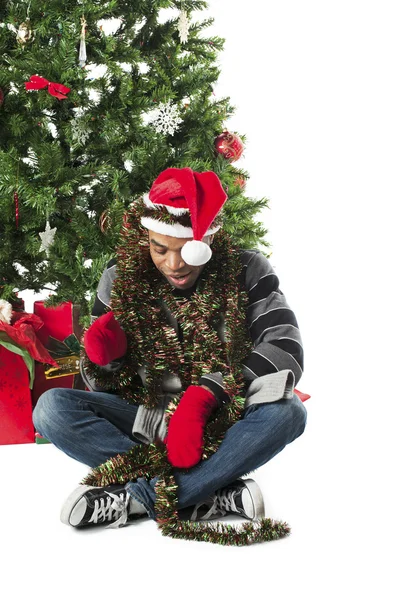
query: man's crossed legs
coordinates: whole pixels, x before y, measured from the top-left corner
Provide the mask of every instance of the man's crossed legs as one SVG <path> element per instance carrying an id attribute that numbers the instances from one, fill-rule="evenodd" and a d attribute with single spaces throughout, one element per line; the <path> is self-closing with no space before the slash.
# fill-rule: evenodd
<path id="1" fill-rule="evenodd" d="M 177 470 L 174 474 L 178 489 L 178 507 L 183 518 L 195 520 L 212 519 L 231 512 L 252 519 L 262 518 L 264 510 L 261 491 L 252 479 L 238 479 L 266 463 L 303 432 L 306 424 L 306 409 L 297 396 L 293 395 L 290 400 L 281 400 L 273 403 L 253 404 L 245 410 L 241 419 L 229 428 L 218 450 L 209 459 L 202 461 L 187 472 Z M 34 423 L 38 432 L 69 456 L 91 467 L 95 467 L 116 455 L 126 452 L 138 443 L 132 436 L 132 429 L 138 408 L 113 394 L 57 388 L 46 392 L 40 397 L 33 414 Z M 149 481 L 144 478 L 121 485 L 94 488 L 79 486 L 66 501 L 61 514 L 62 521 L 76 527 L 106 522 L 116 526 L 124 525 L 126 521 L 145 514 L 154 519 L 155 486 L 157 477 Z"/>

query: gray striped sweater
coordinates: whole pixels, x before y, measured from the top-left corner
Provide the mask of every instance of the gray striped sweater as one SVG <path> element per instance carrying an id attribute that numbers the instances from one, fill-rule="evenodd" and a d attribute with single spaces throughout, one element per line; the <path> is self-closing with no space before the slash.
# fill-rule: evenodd
<path id="1" fill-rule="evenodd" d="M 247 292 L 249 300 L 246 317 L 246 321 L 253 348 L 243 365 L 243 373 L 246 384 L 246 404 L 269 402 L 291 397 L 294 387 L 301 377 L 303 368 L 303 350 L 301 338 L 296 318 L 279 287 L 279 280 L 267 258 L 259 250 L 246 250 L 239 253 L 243 267 L 239 279 L 241 286 Z M 154 441 L 155 437 L 165 438 L 166 430 L 163 415 L 171 394 L 176 394 L 182 391 L 180 379 L 176 374 L 165 373 L 162 382 L 162 395 L 159 408 L 150 410 L 140 406 L 132 433 L 137 439 L 148 443 Z M 116 260 L 112 260 L 105 269 L 99 283 L 92 313 L 92 322 L 110 309 L 111 293 L 117 270 Z M 211 373 L 202 375 L 198 385 L 205 385 L 213 391 L 220 404 L 229 400 L 224 391 L 222 373 Z M 165 306 L 166 318 L 179 334 L 179 325 L 174 317 Z M 83 372 L 87 387 L 91 390 L 100 391 L 100 387 Z M 107 371 L 120 369 L 122 358 L 104 367 Z M 145 385 L 145 367 L 137 371 Z M 218 333 L 223 340 L 223 322 Z"/>

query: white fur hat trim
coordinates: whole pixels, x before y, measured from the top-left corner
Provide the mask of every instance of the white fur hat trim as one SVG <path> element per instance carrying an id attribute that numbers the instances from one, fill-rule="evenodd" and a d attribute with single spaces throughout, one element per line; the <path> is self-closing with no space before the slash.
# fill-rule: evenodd
<path id="1" fill-rule="evenodd" d="M 191 227 L 186 227 L 178 223 L 173 224 L 169 224 L 150 217 L 141 217 L 141 224 L 147 229 L 163 235 L 167 235 L 172 237 L 183 238 L 193 238 L 193 231 Z M 204 236 L 212 235 L 217 232 L 220 228 L 220 226 L 216 226 L 216 227 L 208 229 Z"/>

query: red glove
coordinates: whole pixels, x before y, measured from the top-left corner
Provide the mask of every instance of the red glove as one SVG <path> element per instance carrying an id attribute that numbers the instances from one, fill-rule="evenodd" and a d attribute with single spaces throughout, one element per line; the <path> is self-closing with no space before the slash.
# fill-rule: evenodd
<path id="1" fill-rule="evenodd" d="M 171 418 L 169 423 L 166 443 L 168 460 L 173 466 L 181 468 L 189 468 L 197 464 L 201 459 L 203 451 L 203 442 L 204 430 L 208 419 L 213 410 L 217 405 L 217 399 L 211 392 L 204 388 L 199 386 L 191 385 L 187 389 L 181 399 L 177 408 Z"/>
<path id="2" fill-rule="evenodd" d="M 101 366 L 104 366 L 116 359 L 123 356 L 127 350 L 127 340 L 124 332 L 114 316 L 114 312 L 110 311 L 96 320 L 89 328 L 86 332 L 84 338 L 84 343 L 87 355 L 92 362 Z"/>

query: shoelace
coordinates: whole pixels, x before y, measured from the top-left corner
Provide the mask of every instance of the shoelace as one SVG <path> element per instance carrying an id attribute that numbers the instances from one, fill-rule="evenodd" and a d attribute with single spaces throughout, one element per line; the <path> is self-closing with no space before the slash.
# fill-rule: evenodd
<path id="1" fill-rule="evenodd" d="M 210 519 L 213 515 L 221 516 L 225 516 L 227 512 L 239 512 L 236 506 L 234 501 L 234 497 L 236 493 L 235 489 L 228 490 L 221 491 L 223 490 L 218 490 L 215 494 L 212 504 L 209 509 L 205 515 L 201 517 L 201 520 L 206 520 Z M 196 505 L 191 516 L 191 520 L 195 521 L 197 518 L 197 513 L 200 507 L 204 506 L 205 502 L 203 501 Z"/>
<path id="2" fill-rule="evenodd" d="M 128 516 L 128 507 L 130 500 L 130 496 L 126 493 L 124 499 L 124 494 L 122 492 L 119 496 L 110 492 L 105 492 L 109 496 L 106 500 L 104 497 L 99 500 L 95 500 L 93 513 L 89 521 L 94 523 L 116 520 L 106 527 L 109 528 L 117 528 L 126 524 Z"/>

